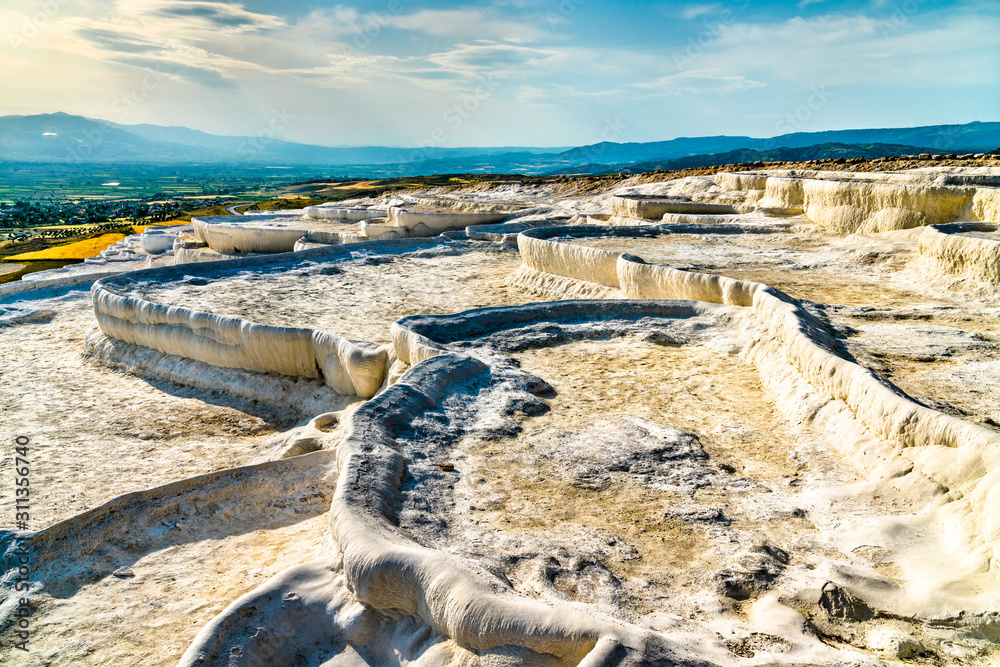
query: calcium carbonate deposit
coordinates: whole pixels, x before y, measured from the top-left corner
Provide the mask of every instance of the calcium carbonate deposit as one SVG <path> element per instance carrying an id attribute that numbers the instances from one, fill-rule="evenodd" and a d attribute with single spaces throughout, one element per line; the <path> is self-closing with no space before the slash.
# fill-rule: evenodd
<path id="1" fill-rule="evenodd" d="M 0 287 L 0 418 L 8 470 L 25 442 L 32 469 L 32 531 L 8 523 L 1 532 L 0 631 L 17 632 L 30 605 L 31 654 L 3 645 L 0 660 L 8 665 L 297 665 L 315 667 L 490 667 L 996 665 L 1000 654 L 1000 169 L 940 168 L 893 173 L 789 170 L 725 173 L 571 193 L 552 184 L 433 189 L 266 214 L 209 218 L 128 238 L 91 261 Z M 16 500 L 4 496 L 1 515 L 15 517 Z"/>

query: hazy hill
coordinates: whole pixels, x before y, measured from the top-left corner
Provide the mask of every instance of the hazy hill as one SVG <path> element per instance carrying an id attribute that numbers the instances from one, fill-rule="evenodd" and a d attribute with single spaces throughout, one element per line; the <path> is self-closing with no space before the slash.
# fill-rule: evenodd
<path id="1" fill-rule="evenodd" d="M 941 125 L 911 128 L 866 129 L 792 133 L 769 138 L 754 138 L 742 136 L 722 136 L 691 138 L 680 138 L 667 141 L 644 143 L 602 143 L 572 149 L 554 157 L 576 164 L 626 164 L 669 160 L 688 156 L 716 154 L 741 149 L 765 151 L 781 148 L 800 148 L 818 145 L 842 144 L 861 145 L 902 145 L 932 148 L 940 152 L 986 152 L 1000 145 L 1000 122 L 975 122 L 962 125 Z"/>
<path id="2" fill-rule="evenodd" d="M 148 125 L 122 125 L 58 112 L 51 114 L 0 117 L 0 159 L 15 161 L 132 161 L 154 163 L 194 162 L 311 165 L 395 164 L 417 162 L 427 159 L 449 159 L 492 155 L 498 153 L 515 152 L 539 155 L 564 151 L 565 147 L 472 147 L 419 149 L 415 148 L 374 146 L 346 147 L 329 147 L 289 142 L 263 137 L 218 136 L 183 127 Z"/>
<path id="3" fill-rule="evenodd" d="M 276 139 L 214 135 L 183 127 L 148 125 L 123 125 L 60 113 L 0 117 L 0 160 L 31 162 L 128 162 L 158 164 L 215 164 L 235 166 L 273 165 L 302 166 L 351 166 L 353 172 L 400 175 L 473 172 L 500 173 L 594 172 L 622 168 L 641 169 L 676 168 L 675 161 L 697 156 L 700 165 L 779 159 L 815 159 L 819 157 L 873 157 L 911 152 L 986 152 L 1000 146 L 1000 123 L 976 123 L 905 128 L 862 129 L 809 133 L 794 133 L 766 139 L 738 136 L 695 137 L 644 143 L 603 143 L 573 148 L 507 147 L 412 148 L 377 146 L 351 146 L 331 147 L 294 143 Z M 773 152 L 814 147 L 813 153 L 791 154 Z"/>
<path id="4" fill-rule="evenodd" d="M 123 130 L 113 125 L 62 113 L 28 116 L 9 116 L 0 118 L 0 159 L 15 161 L 122 161 L 145 160 L 150 162 L 197 161 L 210 159 L 210 152 L 178 145 L 161 143 Z"/>

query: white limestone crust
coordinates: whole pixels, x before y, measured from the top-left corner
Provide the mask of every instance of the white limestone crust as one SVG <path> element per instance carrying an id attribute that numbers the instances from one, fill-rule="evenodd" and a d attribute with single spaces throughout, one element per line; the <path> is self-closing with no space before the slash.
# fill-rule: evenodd
<path id="1" fill-rule="evenodd" d="M 901 455 L 911 460 L 916 470 L 968 501 L 981 537 L 992 551 L 994 567 L 1000 564 L 1000 437 L 992 431 L 926 407 L 884 383 L 875 373 L 832 352 L 834 342 L 792 298 L 766 285 L 644 263 L 641 259 L 624 254 L 616 256 L 616 277 L 608 280 L 607 257 L 573 253 L 576 263 L 568 273 L 559 273 L 570 244 L 534 236 L 555 233 L 551 229 L 541 232 L 526 231 L 517 237 L 525 264 L 539 271 L 586 279 L 588 268 L 591 282 L 620 288 L 626 298 L 661 299 L 689 299 L 744 307 L 781 342 L 788 359 L 811 384 L 831 398 L 844 401 L 873 433 L 893 445 Z M 565 228 L 567 236 L 575 230 Z"/>
<path id="2" fill-rule="evenodd" d="M 1000 284 L 1000 233 L 997 224 L 977 224 L 928 226 L 918 238 L 920 255 L 929 260 L 940 272 L 967 277 L 976 280 Z"/>

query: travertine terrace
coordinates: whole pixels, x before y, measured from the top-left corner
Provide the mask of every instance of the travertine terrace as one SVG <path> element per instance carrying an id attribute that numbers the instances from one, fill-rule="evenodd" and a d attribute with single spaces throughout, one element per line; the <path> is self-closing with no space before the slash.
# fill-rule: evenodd
<path id="1" fill-rule="evenodd" d="M 130 238 L 87 263 L 0 288 L 3 435 L 31 437 L 40 507 L 33 539 L 34 661 L 4 646 L 3 664 L 556 666 L 695 665 L 993 665 L 1000 661 L 1000 304 L 1000 167 L 880 171 L 758 170 L 661 180 L 643 177 L 592 190 L 552 183 L 436 189 L 265 214 L 203 219 Z M 4 629 L 15 623 L 18 531 L 2 532 Z"/>

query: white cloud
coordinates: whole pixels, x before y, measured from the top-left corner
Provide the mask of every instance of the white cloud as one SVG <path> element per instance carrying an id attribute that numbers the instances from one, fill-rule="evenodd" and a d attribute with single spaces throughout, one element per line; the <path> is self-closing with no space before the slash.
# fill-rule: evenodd
<path id="1" fill-rule="evenodd" d="M 475 39 L 480 40 L 495 40 L 519 43 L 535 41 L 546 36 L 546 32 L 536 26 L 502 17 L 494 13 L 472 8 L 449 10 L 422 10 L 412 14 L 390 16 L 389 23 L 392 27 L 437 36 L 448 36 L 463 40 Z"/>
<path id="2" fill-rule="evenodd" d="M 487 73 L 505 77 L 512 77 L 536 75 L 539 69 L 550 69 L 556 67 L 564 58 L 560 51 L 553 49 L 542 49 L 504 43 L 490 42 L 468 44 L 459 44 L 449 50 L 432 54 L 426 57 L 426 61 L 446 70 L 469 76 L 481 76 Z"/>
<path id="3" fill-rule="evenodd" d="M 702 5 L 692 5 L 685 8 L 681 15 L 686 20 L 691 20 L 706 15 L 714 13 L 720 10 L 720 6 L 717 4 L 704 4 Z"/>
<path id="4" fill-rule="evenodd" d="M 516 100 L 522 104 L 542 106 L 560 106 L 569 103 L 588 103 L 612 101 L 624 92 L 619 88 L 591 90 L 584 90 L 574 86 L 562 84 L 556 84 L 545 87 L 527 85 L 521 86 L 517 91 Z"/>
<path id="5" fill-rule="evenodd" d="M 860 84 L 880 84 L 886 86 L 977 85 L 1000 80 L 1000 69 L 993 67 L 975 67 L 970 65 L 999 55 L 994 36 L 1000 32 L 1000 16 L 941 15 L 932 20 L 925 17 L 911 17 L 902 22 L 861 15 L 848 16 L 831 14 L 807 19 L 797 17 L 777 23 L 764 24 L 734 23 L 695 61 L 699 67 L 730 70 L 735 67 L 744 75 L 750 77 L 766 72 L 769 82 L 784 81 L 806 86 L 819 84 L 852 86 Z M 881 54 L 878 58 L 867 57 L 872 53 Z"/>
<path id="6" fill-rule="evenodd" d="M 664 94 L 674 95 L 715 94 L 726 94 L 739 92 L 750 89 L 764 87 L 765 83 L 749 79 L 743 76 L 723 74 L 717 71 L 699 70 L 693 70 L 662 77 L 653 82 L 636 84 L 636 87 Z"/>
<path id="7" fill-rule="evenodd" d="M 350 35 L 361 34 L 369 22 L 375 20 L 371 14 L 363 18 L 356 8 L 340 5 L 327 9 L 316 9 L 310 12 L 296 27 L 314 39 L 321 38 L 332 39 Z"/>

